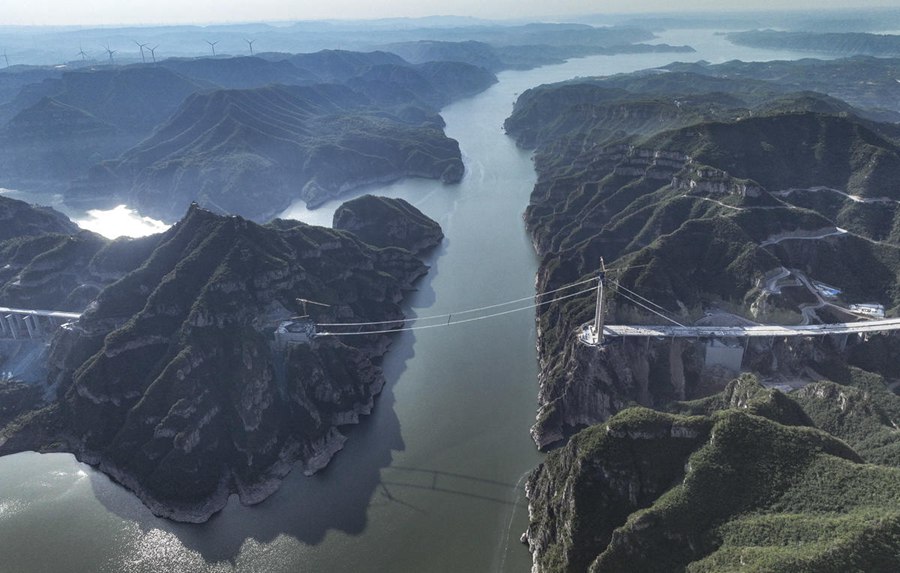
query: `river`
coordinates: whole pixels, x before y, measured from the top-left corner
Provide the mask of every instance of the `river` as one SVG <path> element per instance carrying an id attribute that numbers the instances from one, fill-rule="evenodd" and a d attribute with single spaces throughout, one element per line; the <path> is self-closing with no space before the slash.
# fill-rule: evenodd
<path id="1" fill-rule="evenodd" d="M 202 571 L 328 572 L 393 571 L 432 572 L 529 571 L 531 557 L 518 540 L 528 521 L 522 485 L 525 474 L 542 460 L 527 434 L 536 409 L 537 373 L 533 312 L 525 311 L 490 320 L 397 335 L 384 366 L 388 382 L 371 416 L 349 430 L 347 446 L 324 471 L 308 479 L 296 471 L 286 479 L 280 491 L 261 504 L 247 508 L 233 502 L 205 525 L 182 525 L 155 518 L 131 494 L 69 455 L 24 453 L 0 459 L 0 571 L 17 573 L 54 571 L 139 572 Z M 468 173 L 455 187 L 424 180 L 403 181 L 373 192 L 407 199 L 442 224 L 447 239 L 430 257 L 431 271 L 408 300 L 410 312 L 420 315 L 450 312 L 532 295 L 537 262 L 521 220 L 535 177 L 529 153 L 518 149 L 500 128 L 518 94 L 533 86 L 580 76 L 611 74 L 664 65 L 674 60 L 794 59 L 803 55 L 733 46 L 710 31 L 682 30 L 664 33 L 660 41 L 695 46 L 697 54 L 653 54 L 591 57 L 528 71 L 504 72 L 489 90 L 443 109 L 447 134 L 460 142 Z M 295 205 L 284 215 L 330 226 L 336 201 L 312 212 Z"/>

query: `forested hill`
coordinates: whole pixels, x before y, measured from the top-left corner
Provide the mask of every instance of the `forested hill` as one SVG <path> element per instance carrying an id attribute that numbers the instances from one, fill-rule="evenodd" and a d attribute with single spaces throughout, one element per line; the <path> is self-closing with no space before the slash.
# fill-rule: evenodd
<path id="1" fill-rule="evenodd" d="M 407 177 L 427 177 L 455 183 L 462 176 L 463 168 L 458 146 L 443 134 L 439 109 L 457 99 L 478 93 L 497 81 L 493 73 L 468 63 L 439 61 L 411 64 L 396 55 L 378 51 L 366 53 L 329 50 L 311 54 L 265 54 L 260 57 L 169 59 L 156 64 L 85 67 L 21 86 L 17 95 L 0 104 L 0 143 L 6 152 L 0 160 L 0 185 L 29 190 L 57 190 L 69 204 L 89 207 L 130 203 L 157 217 L 174 220 L 193 199 L 219 211 L 240 213 L 258 220 L 274 216 L 298 197 L 315 204 L 361 185 Z M 14 84 L 12 72 L 0 75 L 0 82 Z"/>

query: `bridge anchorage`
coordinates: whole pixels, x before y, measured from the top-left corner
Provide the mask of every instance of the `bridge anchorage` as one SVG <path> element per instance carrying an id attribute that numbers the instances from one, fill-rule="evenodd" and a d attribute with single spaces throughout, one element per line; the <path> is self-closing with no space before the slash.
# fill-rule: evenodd
<path id="1" fill-rule="evenodd" d="M 0 339 L 23 340 L 44 340 L 57 328 L 68 321 L 76 320 L 80 317 L 80 313 L 74 313 L 58 311 L 23 309 L 0 307 Z"/>

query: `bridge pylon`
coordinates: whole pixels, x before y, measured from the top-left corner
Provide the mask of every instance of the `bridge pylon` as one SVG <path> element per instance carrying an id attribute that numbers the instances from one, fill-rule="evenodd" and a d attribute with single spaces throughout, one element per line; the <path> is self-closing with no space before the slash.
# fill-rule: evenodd
<path id="1" fill-rule="evenodd" d="M 596 303 L 594 323 L 593 328 L 594 342 L 598 345 L 602 344 L 605 318 L 605 311 L 603 306 L 604 290 L 604 285 L 606 278 L 606 273 L 605 264 L 602 257 L 600 259 L 600 270 L 598 276 L 597 294 Z"/>

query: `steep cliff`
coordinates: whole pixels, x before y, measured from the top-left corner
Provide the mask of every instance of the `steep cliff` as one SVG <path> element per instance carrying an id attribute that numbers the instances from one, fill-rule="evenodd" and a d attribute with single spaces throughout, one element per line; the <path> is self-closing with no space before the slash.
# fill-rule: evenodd
<path id="1" fill-rule="evenodd" d="M 826 303 L 801 296 L 806 289 L 773 293 L 766 290 L 766 278 L 786 268 L 839 288 L 849 302 L 877 301 L 889 308 L 899 305 L 896 286 L 900 266 L 893 237 L 900 151 L 890 125 L 874 123 L 843 102 L 820 94 L 788 93 L 789 87 L 752 78 L 729 79 L 676 71 L 671 73 L 643 73 L 573 81 L 531 89 L 520 97 L 505 127 L 524 146 L 538 145 L 534 161 L 539 175 L 524 219 L 541 259 L 538 280 L 539 293 L 594 276 L 602 257 L 608 267 L 606 321 L 618 323 L 694 322 L 717 310 L 760 321 L 830 320 Z M 697 342 L 617 341 L 598 349 L 577 344 L 575 334 L 593 315 L 594 300 L 585 297 L 548 305 L 538 315 L 538 347 L 541 364 L 539 410 L 532 436 L 542 448 L 565 439 L 574 429 L 602 421 L 632 402 L 657 408 L 674 399 L 696 397 L 715 388 L 716 373 L 704 366 L 706 349 Z M 760 352 L 753 344 L 743 356 L 745 366 L 764 372 L 803 373 L 795 366 L 803 352 L 815 367 L 828 345 L 777 343 Z M 781 357 L 775 368 L 764 352 Z M 773 302 L 764 309 L 757 303 L 762 297 Z"/>

